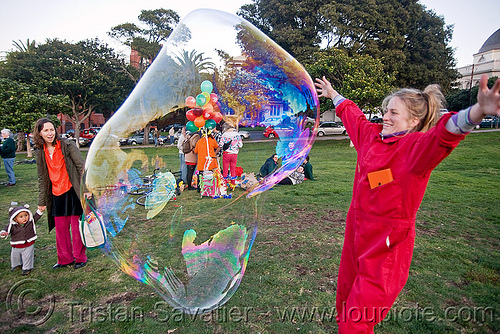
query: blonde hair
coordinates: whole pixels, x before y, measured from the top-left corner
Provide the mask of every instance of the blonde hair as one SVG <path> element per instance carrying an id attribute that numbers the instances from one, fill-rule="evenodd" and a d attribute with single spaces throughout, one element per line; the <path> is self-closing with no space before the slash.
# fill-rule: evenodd
<path id="1" fill-rule="evenodd" d="M 410 118 L 417 118 L 419 121 L 418 125 L 413 128 L 412 131 L 426 132 L 436 124 L 440 115 L 440 111 L 445 105 L 445 98 L 441 91 L 440 86 L 436 84 L 433 84 L 426 87 L 423 92 L 417 89 L 409 88 L 401 89 L 391 94 L 385 98 L 382 104 L 383 110 L 386 110 L 388 104 L 393 97 L 397 97 L 401 99 L 410 114 Z"/>

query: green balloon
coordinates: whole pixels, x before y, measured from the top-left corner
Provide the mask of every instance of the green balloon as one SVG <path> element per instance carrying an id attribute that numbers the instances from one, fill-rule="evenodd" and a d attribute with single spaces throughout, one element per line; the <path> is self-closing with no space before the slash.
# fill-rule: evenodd
<path id="1" fill-rule="evenodd" d="M 213 89 L 213 85 L 210 81 L 206 80 L 201 83 L 201 91 L 209 94 L 211 93 Z"/>
<path id="2" fill-rule="evenodd" d="M 193 121 L 188 121 L 190 122 L 187 122 L 186 126 L 186 130 L 190 132 L 195 132 L 199 131 L 199 128 L 195 125 Z"/>
<path id="3" fill-rule="evenodd" d="M 215 128 L 216 127 L 216 123 L 215 120 L 211 119 L 207 119 L 205 122 L 205 127 L 210 130 Z"/>
<path id="4" fill-rule="evenodd" d="M 197 106 L 202 107 L 206 104 L 207 100 L 205 95 L 201 94 L 200 94 L 196 96 L 196 102 Z"/>

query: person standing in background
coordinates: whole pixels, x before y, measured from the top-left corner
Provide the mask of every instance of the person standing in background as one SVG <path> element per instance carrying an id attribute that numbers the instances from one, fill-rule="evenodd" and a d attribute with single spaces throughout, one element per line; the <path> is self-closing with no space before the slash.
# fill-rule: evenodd
<path id="1" fill-rule="evenodd" d="M 186 175 L 187 180 L 188 190 L 192 190 L 197 189 L 192 186 L 192 181 L 194 173 L 196 169 L 198 158 L 197 154 L 193 152 L 196 146 L 196 145 L 200 138 L 200 134 L 197 132 L 193 133 L 187 134 L 186 138 L 183 142 L 189 141 L 189 150 L 184 152 L 185 161 L 187 168 L 187 177 Z"/>
<path id="2" fill-rule="evenodd" d="M 8 177 L 8 182 L 5 186 L 12 186 L 16 185 L 16 179 L 13 167 L 14 165 L 16 153 L 16 146 L 14 141 L 12 137 L 11 131 L 8 129 L 2 129 L 1 132 L 2 140 L 2 144 L 0 150 L 0 155 L 2 158 L 4 163 L 4 167 Z"/>
<path id="3" fill-rule="evenodd" d="M 180 167 L 180 179 L 185 183 L 183 184 L 187 184 L 187 166 L 185 160 L 185 155 L 183 151 L 182 145 L 186 139 L 186 128 L 185 126 L 181 129 L 181 133 L 178 140 L 177 147 L 179 151 Z"/>
<path id="4" fill-rule="evenodd" d="M 173 145 L 175 141 L 175 130 L 173 125 L 172 125 L 169 131 L 170 146 L 171 145 Z"/>
<path id="5" fill-rule="evenodd" d="M 241 137 L 238 133 L 234 127 L 229 127 L 223 134 L 220 140 L 220 144 L 223 148 L 227 148 L 223 152 L 223 176 L 226 180 L 228 177 L 228 170 L 230 171 L 231 179 L 230 183 L 233 185 L 235 184 L 237 159 L 239 150 L 243 145 Z"/>

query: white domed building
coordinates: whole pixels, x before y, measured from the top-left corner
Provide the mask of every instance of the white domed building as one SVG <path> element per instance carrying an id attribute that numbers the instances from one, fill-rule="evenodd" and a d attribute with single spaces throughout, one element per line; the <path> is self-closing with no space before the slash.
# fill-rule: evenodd
<path id="1" fill-rule="evenodd" d="M 479 80 L 483 74 L 487 74 L 489 78 L 492 77 L 500 77 L 500 28 L 487 39 L 480 49 L 479 52 L 473 55 L 473 64 L 458 68 L 461 78 L 457 79 L 459 89 L 468 89 L 479 84 Z"/>

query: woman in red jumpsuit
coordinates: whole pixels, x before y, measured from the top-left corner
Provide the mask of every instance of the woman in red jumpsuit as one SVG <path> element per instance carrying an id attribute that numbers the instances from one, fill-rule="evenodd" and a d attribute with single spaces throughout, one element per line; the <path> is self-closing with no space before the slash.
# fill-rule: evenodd
<path id="1" fill-rule="evenodd" d="M 384 100 L 383 107 L 385 111 L 382 124 L 370 123 L 360 109 L 351 101 L 338 94 L 325 77 L 315 80 L 319 96 L 332 99 L 336 107 L 336 113 L 341 119 L 358 153 L 351 204 L 347 216 L 345 236 L 338 277 L 336 307 L 339 333 L 373 333 L 373 327 L 384 318 L 407 281 L 415 237 L 415 217 L 423 197 L 431 172 L 486 115 L 500 115 L 500 78 L 490 91 L 487 87 L 487 76 L 482 76 L 477 104 L 457 113 L 448 113 L 439 119 L 439 109 L 444 98 L 438 86 L 431 85 L 422 92 L 414 89 L 405 89 L 395 92 Z"/>

